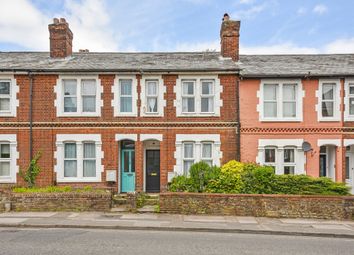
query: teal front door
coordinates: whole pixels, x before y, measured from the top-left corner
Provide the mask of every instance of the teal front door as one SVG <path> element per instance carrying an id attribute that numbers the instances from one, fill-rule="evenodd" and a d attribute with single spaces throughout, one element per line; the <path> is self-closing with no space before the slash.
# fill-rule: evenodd
<path id="1" fill-rule="evenodd" d="M 131 192 L 135 191 L 135 157 L 134 142 L 126 141 L 122 141 L 121 156 L 121 192 Z"/>

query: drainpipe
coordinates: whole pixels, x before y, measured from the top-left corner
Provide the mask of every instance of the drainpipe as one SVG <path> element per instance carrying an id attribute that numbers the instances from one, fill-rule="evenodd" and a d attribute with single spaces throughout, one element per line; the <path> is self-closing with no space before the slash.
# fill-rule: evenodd
<path id="1" fill-rule="evenodd" d="M 237 78 L 236 85 L 236 119 L 237 123 L 236 128 L 237 128 L 236 135 L 236 151 L 237 149 L 236 156 L 236 160 L 239 161 L 241 160 L 241 144 L 240 146 L 241 140 L 240 142 L 241 138 L 240 130 L 241 126 L 240 119 L 240 97 L 239 92 L 240 94 L 240 88 L 239 90 L 240 83 L 239 78 Z"/>
<path id="2" fill-rule="evenodd" d="M 29 142 L 29 146 L 30 162 L 33 158 L 33 138 L 32 140 L 33 134 L 33 119 L 32 115 L 33 101 L 33 74 L 30 72 L 28 72 L 28 74 L 30 81 L 30 99 L 29 116 L 30 127 Z"/>

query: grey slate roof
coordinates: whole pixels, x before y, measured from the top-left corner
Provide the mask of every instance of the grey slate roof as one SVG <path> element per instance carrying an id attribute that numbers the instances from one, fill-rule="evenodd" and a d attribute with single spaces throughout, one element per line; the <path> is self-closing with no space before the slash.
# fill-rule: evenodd
<path id="1" fill-rule="evenodd" d="M 219 52 L 178 52 L 174 53 L 170 52 L 160 53 L 111 53 L 107 52 L 103 53 L 74 53 L 72 57 L 64 59 L 51 59 L 48 52 L 0 52 L 0 71 L 24 71 L 28 70 L 35 71 L 70 72 L 78 71 L 79 72 L 91 71 L 104 72 L 116 72 L 120 71 L 135 72 L 143 71 L 147 72 L 152 71 L 174 72 L 183 71 L 187 72 L 218 71 L 229 71 L 240 72 L 243 77 L 303 77 L 308 75 L 313 76 L 354 76 L 354 54 L 307 55 L 240 55 L 240 62 L 236 63 L 230 59 L 221 57 Z"/>
<path id="2" fill-rule="evenodd" d="M 354 54 L 324 54 L 322 55 L 241 55 L 240 58 L 241 74 L 246 77 L 303 77 L 308 75 L 313 76 L 349 76 L 354 75 Z"/>
<path id="3" fill-rule="evenodd" d="M 23 70 L 62 71 L 107 71 L 154 71 L 215 71 L 219 70 L 224 71 L 234 71 L 238 70 L 237 64 L 230 59 L 221 57 L 220 53 L 214 52 L 172 53 L 107 53 L 74 53 L 71 57 L 64 59 L 51 59 L 48 52 L 0 52 L 0 70 Z"/>

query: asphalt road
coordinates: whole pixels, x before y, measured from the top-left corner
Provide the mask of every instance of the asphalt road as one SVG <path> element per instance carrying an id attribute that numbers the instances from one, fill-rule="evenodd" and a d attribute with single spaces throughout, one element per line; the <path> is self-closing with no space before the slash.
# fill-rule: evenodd
<path id="1" fill-rule="evenodd" d="M 140 255 L 144 254 L 164 255 L 169 254 L 198 255 L 221 254 L 225 255 L 234 254 L 269 254 L 273 255 L 302 254 L 311 255 L 309 254 L 354 255 L 354 239 L 349 239 L 287 236 L 257 235 L 245 234 L 212 233 L 192 232 L 167 232 L 153 231 L 113 230 L 73 229 L 30 229 L 0 228 L 0 254 L 8 255 L 13 254 L 19 255 L 24 254 L 47 254 L 54 255 L 58 254 L 62 255 L 69 254 L 82 255 L 95 254 L 106 255 L 115 254 Z"/>

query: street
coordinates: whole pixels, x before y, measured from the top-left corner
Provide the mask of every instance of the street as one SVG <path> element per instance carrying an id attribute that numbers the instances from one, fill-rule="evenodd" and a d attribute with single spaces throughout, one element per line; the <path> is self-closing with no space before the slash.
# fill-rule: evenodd
<path id="1" fill-rule="evenodd" d="M 198 254 L 202 255 L 217 254 L 270 254 L 274 255 L 281 254 L 332 254 L 350 255 L 354 254 L 354 239 L 308 237 L 294 236 L 283 236 L 240 234 L 193 232 L 140 231 L 138 230 L 110 230 L 88 229 L 31 229 L 9 228 L 0 228 L 0 253 L 5 255 L 14 254 L 18 255 L 25 254 L 49 254 L 53 255 L 60 254 L 73 254 L 77 255 L 84 254 L 100 254 L 104 255 L 115 254 L 125 254 L 129 255 L 142 254 L 174 254 L 193 255 Z"/>

